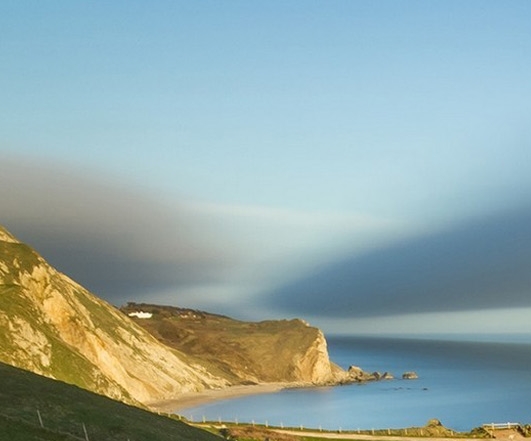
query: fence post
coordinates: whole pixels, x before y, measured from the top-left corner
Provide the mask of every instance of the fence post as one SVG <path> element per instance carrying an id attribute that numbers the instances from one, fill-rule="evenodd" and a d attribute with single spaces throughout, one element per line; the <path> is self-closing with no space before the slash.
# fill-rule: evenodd
<path id="1" fill-rule="evenodd" d="M 85 439 L 87 441 L 89 441 L 89 439 L 86 427 L 84 423 L 82 423 L 83 431 L 84 431 Z"/>

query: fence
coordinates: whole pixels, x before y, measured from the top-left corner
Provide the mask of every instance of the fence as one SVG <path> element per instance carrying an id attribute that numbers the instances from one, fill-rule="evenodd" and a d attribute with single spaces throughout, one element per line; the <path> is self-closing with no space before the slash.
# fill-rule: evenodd
<path id="1" fill-rule="evenodd" d="M 505 423 L 493 423 L 483 424 L 482 427 L 486 429 L 496 430 L 513 429 L 517 429 L 522 426 L 521 425 L 520 423 L 514 423 L 509 422 Z"/>
<path id="2" fill-rule="evenodd" d="M 33 422 L 23 417 L 16 417 L 0 413 L 0 418 L 10 421 L 14 423 L 23 423 L 32 426 L 34 425 L 44 430 L 51 431 L 55 434 L 64 436 L 68 439 L 75 439 L 81 441 L 92 441 L 89 437 L 89 431 L 86 426 L 84 422 L 79 423 L 79 427 L 76 433 L 72 433 L 76 430 L 68 430 L 60 429 L 56 427 L 48 427 L 45 419 L 41 413 L 39 409 L 36 409 L 36 421 Z M 127 438 L 127 441 L 130 441 L 130 438 Z"/>

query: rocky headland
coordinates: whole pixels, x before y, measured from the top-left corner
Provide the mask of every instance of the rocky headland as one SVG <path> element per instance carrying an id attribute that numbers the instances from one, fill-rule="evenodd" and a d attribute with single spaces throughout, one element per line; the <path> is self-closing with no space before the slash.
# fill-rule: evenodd
<path id="1" fill-rule="evenodd" d="M 266 383 L 287 383 L 311 385 L 338 383 L 352 376 L 329 360 L 326 339 L 320 330 L 299 319 L 285 320 L 270 320 L 258 322 L 246 322 L 207 312 L 169 306 L 130 303 L 120 309 L 162 343 L 188 355 L 207 369 L 225 378 L 233 385 L 248 385 Z"/>

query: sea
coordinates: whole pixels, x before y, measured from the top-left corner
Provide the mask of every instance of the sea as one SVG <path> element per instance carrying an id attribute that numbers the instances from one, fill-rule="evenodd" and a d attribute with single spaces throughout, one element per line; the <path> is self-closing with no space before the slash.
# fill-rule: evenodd
<path id="1" fill-rule="evenodd" d="M 216 402 L 181 410 L 180 414 L 192 420 L 243 422 L 282 427 L 311 428 L 327 430 L 361 430 L 416 427 L 423 426 L 431 419 L 436 418 L 449 428 L 459 431 L 467 431 L 487 423 L 531 423 L 531 342 L 454 341 L 440 338 L 406 338 L 337 336 L 327 338 L 329 354 L 332 361 L 346 370 L 352 364 L 366 371 L 391 372 L 396 379 L 368 383 L 339 386 L 286 389 L 275 393 L 255 395 Z M 402 373 L 412 370 L 418 374 L 417 380 L 403 380 Z"/>

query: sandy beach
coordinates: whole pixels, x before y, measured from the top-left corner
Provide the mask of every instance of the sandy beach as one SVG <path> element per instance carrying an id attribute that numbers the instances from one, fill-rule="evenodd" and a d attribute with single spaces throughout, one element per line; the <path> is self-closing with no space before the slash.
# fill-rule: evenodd
<path id="1" fill-rule="evenodd" d="M 237 385 L 222 389 L 208 390 L 183 394 L 173 399 L 166 400 L 150 403 L 148 406 L 153 410 L 159 412 L 176 413 L 180 410 L 187 408 L 201 405 L 209 402 L 222 400 L 251 395 L 273 393 L 289 387 L 293 387 L 293 383 L 266 383 L 254 385 Z"/>

